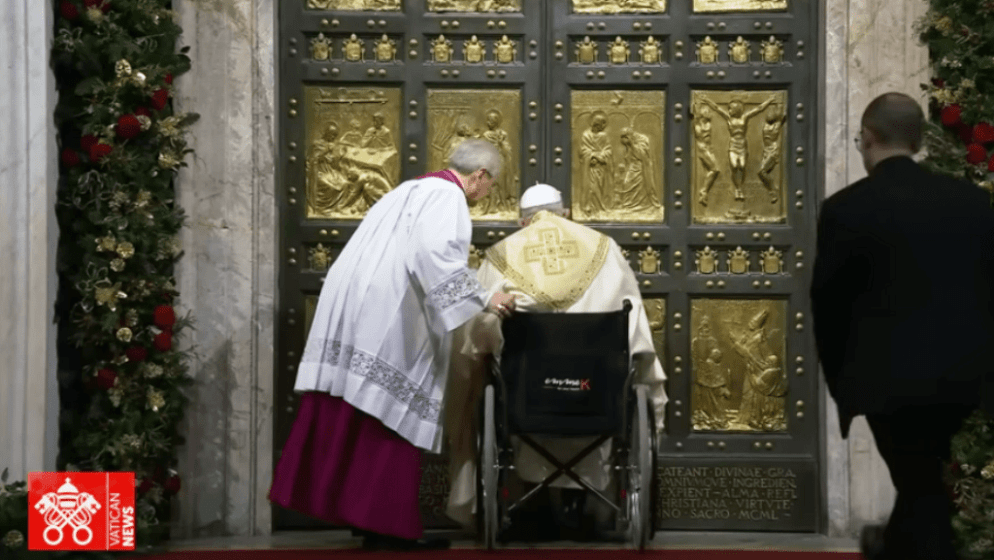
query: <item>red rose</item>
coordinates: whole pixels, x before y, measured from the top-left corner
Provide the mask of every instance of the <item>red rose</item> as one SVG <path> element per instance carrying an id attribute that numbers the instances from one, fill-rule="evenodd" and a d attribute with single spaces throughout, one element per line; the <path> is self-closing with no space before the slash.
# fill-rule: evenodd
<path id="1" fill-rule="evenodd" d="M 153 314 L 154 320 L 154 324 L 161 329 L 169 330 L 175 323 L 175 313 L 173 308 L 168 305 L 158 305 L 154 310 Z"/>
<path id="2" fill-rule="evenodd" d="M 134 114 L 137 116 L 145 116 L 151 118 L 153 113 L 146 107 L 142 106 L 135 109 Z"/>
<path id="3" fill-rule="evenodd" d="M 110 369 L 105 368 L 99 370 L 96 377 L 96 382 L 99 387 L 106 390 L 111 389 L 114 385 L 117 378 L 117 373 Z"/>
<path id="4" fill-rule="evenodd" d="M 982 145 L 974 143 L 967 146 L 967 161 L 972 164 L 979 164 L 983 162 L 987 159 L 987 154 L 985 149 Z"/>
<path id="5" fill-rule="evenodd" d="M 126 356 L 128 357 L 129 361 L 138 363 L 144 361 L 147 357 L 147 352 L 146 348 L 139 346 L 133 346 L 125 351 Z"/>
<path id="6" fill-rule="evenodd" d="M 153 488 L 154 484 L 152 480 L 148 477 L 144 477 L 138 487 L 138 492 L 142 495 L 146 494 Z"/>
<path id="7" fill-rule="evenodd" d="M 97 143 L 90 148 L 89 152 L 90 160 L 94 162 L 98 162 L 102 160 L 105 156 L 109 155 L 112 151 L 112 146 L 102 143 Z"/>
<path id="8" fill-rule="evenodd" d="M 945 107 L 941 111 L 941 122 L 946 126 L 951 127 L 959 123 L 961 118 L 962 110 L 960 106 L 956 104 Z"/>
<path id="9" fill-rule="evenodd" d="M 136 137 L 141 131 L 141 124 L 135 115 L 126 114 L 119 118 L 116 129 L 117 135 L 121 138 L 126 140 Z"/>
<path id="10" fill-rule="evenodd" d="M 173 475 L 168 478 L 165 482 L 163 486 L 166 491 L 171 494 L 176 494 L 180 491 L 181 487 L 181 478 L 177 475 Z"/>
<path id="11" fill-rule="evenodd" d="M 172 346 L 172 331 L 165 331 L 158 334 L 154 337 L 153 344 L 156 349 L 161 352 L 165 352 L 171 350 Z"/>
<path id="12" fill-rule="evenodd" d="M 990 161 L 989 159 L 988 166 L 988 171 L 990 172 L 994 172 L 994 154 L 993 152 Z"/>
<path id="13" fill-rule="evenodd" d="M 74 167 L 80 163 L 80 158 L 77 151 L 67 148 L 62 151 L 61 156 L 61 160 L 66 166 L 70 167 Z"/>
<path id="14" fill-rule="evenodd" d="M 97 137 L 93 135 L 83 135 L 80 140 L 80 146 L 85 152 L 89 152 L 92 147 L 93 146 L 98 143 Z"/>
<path id="15" fill-rule="evenodd" d="M 173 82 L 173 76 L 171 73 L 167 73 L 164 78 L 165 83 L 171 85 Z"/>
<path id="16" fill-rule="evenodd" d="M 939 78 L 932 78 L 931 82 L 935 87 L 939 88 L 943 88 L 945 83 L 943 79 Z"/>
<path id="17" fill-rule="evenodd" d="M 169 94 L 167 90 L 163 89 L 159 89 L 153 94 L 152 99 L 152 105 L 154 109 L 160 111 L 165 108 L 168 102 Z"/>
<path id="18" fill-rule="evenodd" d="M 84 3 L 87 8 L 99 7 L 105 13 L 109 10 L 110 6 L 109 0 L 84 0 Z"/>
<path id="19" fill-rule="evenodd" d="M 78 18 L 79 13 L 76 5 L 66 0 L 63 0 L 60 4 L 60 15 L 64 18 L 68 20 L 74 20 Z"/>
<path id="20" fill-rule="evenodd" d="M 975 142 L 984 143 L 994 142 L 994 128 L 991 124 L 982 122 L 974 126 L 972 132 L 972 137 Z"/>

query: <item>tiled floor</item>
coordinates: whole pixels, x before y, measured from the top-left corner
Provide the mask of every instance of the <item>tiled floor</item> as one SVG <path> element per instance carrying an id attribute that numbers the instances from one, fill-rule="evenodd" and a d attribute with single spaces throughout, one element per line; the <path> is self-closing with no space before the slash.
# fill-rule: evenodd
<path id="1" fill-rule="evenodd" d="M 663 549 L 718 549 L 858 552 L 858 543 L 853 539 L 828 537 L 813 534 L 705 532 L 658 532 L 650 548 Z M 248 537 L 227 537 L 174 541 L 169 542 L 165 548 L 172 551 L 183 550 L 284 549 L 333 549 L 357 547 L 362 542 L 360 538 L 354 537 L 347 531 L 279 532 L 270 536 Z M 514 543 L 509 547 L 516 548 L 625 548 L 621 543 L 580 543 L 563 541 L 536 544 L 524 543 Z M 464 535 L 450 535 L 453 539 L 453 548 L 475 548 L 479 545 Z"/>

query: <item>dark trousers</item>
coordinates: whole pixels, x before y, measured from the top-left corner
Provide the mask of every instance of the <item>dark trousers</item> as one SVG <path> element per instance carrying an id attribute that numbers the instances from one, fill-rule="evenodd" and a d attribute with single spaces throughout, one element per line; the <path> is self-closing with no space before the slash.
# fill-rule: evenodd
<path id="1" fill-rule="evenodd" d="M 955 560 L 957 556 L 953 542 L 953 533 L 950 520 L 952 505 L 942 479 L 943 462 L 949 459 L 951 437 L 959 430 L 964 418 L 971 412 L 968 407 L 937 405 L 904 408 L 892 414 L 867 415 L 867 419 L 881 455 L 888 467 L 898 495 L 893 510 L 884 532 L 884 558 L 943 560 Z"/>

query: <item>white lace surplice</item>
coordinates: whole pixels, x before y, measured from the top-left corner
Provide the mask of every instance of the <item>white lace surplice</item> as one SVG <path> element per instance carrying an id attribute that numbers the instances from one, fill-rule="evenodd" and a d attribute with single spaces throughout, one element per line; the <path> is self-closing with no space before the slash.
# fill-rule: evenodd
<path id="1" fill-rule="evenodd" d="M 423 178 L 402 183 L 371 208 L 327 274 L 295 382 L 295 392 L 322 391 L 341 398 L 377 419 L 419 448 L 438 453 L 442 446 L 441 409 L 451 350 L 452 331 L 485 308 L 485 293 L 467 262 L 472 227 L 464 193 L 456 184 L 437 178 Z"/>

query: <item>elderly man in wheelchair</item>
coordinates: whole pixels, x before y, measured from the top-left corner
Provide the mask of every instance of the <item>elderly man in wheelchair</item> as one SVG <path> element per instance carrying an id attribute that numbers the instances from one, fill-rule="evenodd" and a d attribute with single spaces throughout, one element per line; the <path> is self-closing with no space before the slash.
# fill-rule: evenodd
<path id="1" fill-rule="evenodd" d="M 477 276 L 488 292 L 502 291 L 515 295 L 519 314 L 504 320 L 484 312 L 455 332 L 444 416 L 452 484 L 446 514 L 466 526 L 476 525 L 487 548 L 513 534 L 513 521 L 526 503 L 549 487 L 552 498 L 561 497 L 574 516 L 581 516 L 585 504 L 614 520 L 612 534 L 625 537 L 641 550 L 652 537 L 652 485 L 657 431 L 662 430 L 666 400 L 664 372 L 655 354 L 649 324 L 634 274 L 614 239 L 569 220 L 559 191 L 548 185 L 536 185 L 525 191 L 520 201 L 523 228 L 490 248 Z M 514 501 L 508 491 L 516 480 L 532 487 Z"/>

